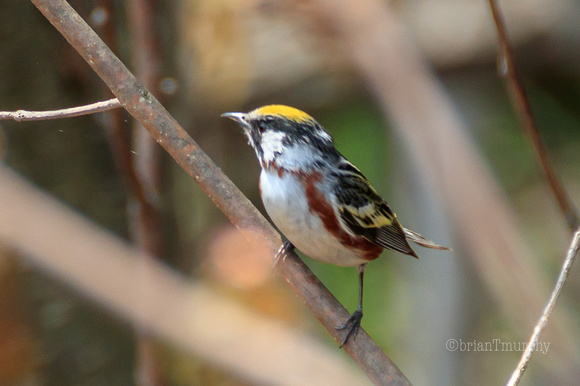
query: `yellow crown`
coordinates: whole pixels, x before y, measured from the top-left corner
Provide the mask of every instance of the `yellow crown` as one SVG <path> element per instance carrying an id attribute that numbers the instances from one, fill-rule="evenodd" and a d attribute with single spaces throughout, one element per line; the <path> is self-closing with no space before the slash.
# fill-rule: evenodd
<path id="1" fill-rule="evenodd" d="M 264 115 L 277 116 L 281 117 L 297 122 L 302 122 L 311 121 L 315 120 L 311 116 L 304 112 L 295 108 L 289 106 L 283 105 L 267 105 L 257 109 L 252 112 L 253 115 Z"/>

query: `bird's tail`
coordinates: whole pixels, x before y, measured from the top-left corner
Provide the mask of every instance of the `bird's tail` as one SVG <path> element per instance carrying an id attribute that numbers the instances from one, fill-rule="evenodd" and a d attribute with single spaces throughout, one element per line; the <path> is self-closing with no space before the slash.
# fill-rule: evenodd
<path id="1" fill-rule="evenodd" d="M 450 248 L 439 245 L 432 241 L 425 238 L 419 234 L 415 232 L 405 228 L 403 228 L 404 232 L 406 236 L 407 240 L 411 241 L 423 247 L 432 249 L 445 250 L 453 250 Z"/>

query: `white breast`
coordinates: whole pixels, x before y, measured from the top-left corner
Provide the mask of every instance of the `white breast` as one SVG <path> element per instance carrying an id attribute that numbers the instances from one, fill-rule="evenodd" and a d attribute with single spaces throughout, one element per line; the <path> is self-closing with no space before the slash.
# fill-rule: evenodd
<path id="1" fill-rule="evenodd" d="M 367 262 L 359 258 L 358 254 L 344 247 L 339 240 L 326 230 L 320 218 L 309 210 L 304 188 L 296 176 L 290 173 L 283 173 L 281 177 L 274 171 L 262 170 L 260 177 L 260 187 L 262 199 L 265 207 L 273 222 L 295 247 L 310 257 L 320 261 L 341 266 L 355 266 Z"/>

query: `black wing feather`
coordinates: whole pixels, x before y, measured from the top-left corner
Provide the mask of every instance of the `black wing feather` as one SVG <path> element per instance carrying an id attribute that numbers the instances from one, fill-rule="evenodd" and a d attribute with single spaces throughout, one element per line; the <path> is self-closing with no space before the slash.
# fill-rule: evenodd
<path id="1" fill-rule="evenodd" d="M 344 158 L 339 167 L 338 181 L 336 185 L 336 196 L 341 220 L 348 233 L 361 236 L 365 238 L 374 244 L 384 248 L 395 250 L 416 257 L 415 253 L 408 243 L 406 233 L 387 203 L 383 200 L 363 174 Z"/>

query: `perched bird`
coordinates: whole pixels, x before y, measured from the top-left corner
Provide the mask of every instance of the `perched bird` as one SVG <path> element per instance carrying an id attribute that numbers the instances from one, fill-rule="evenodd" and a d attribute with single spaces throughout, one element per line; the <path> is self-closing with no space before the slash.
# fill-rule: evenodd
<path id="1" fill-rule="evenodd" d="M 443 250 L 447 249 L 402 226 L 386 202 L 380 196 L 365 176 L 335 148 L 333 139 L 317 121 L 303 111 L 284 105 L 268 105 L 247 113 L 231 112 L 221 115 L 235 121 L 241 126 L 250 144 L 254 149 L 262 169 L 259 184 L 262 201 L 271 219 L 288 240 L 278 252 L 276 261 L 294 247 L 316 260 L 341 266 L 357 266 L 359 274 L 359 296 L 357 309 L 337 330 L 347 330 L 340 347 L 344 345 L 350 336 L 356 337 L 363 314 L 363 281 L 365 268 L 368 262 L 377 258 L 384 249 L 390 249 L 418 258 L 409 244 L 409 240 L 423 247 Z"/>

